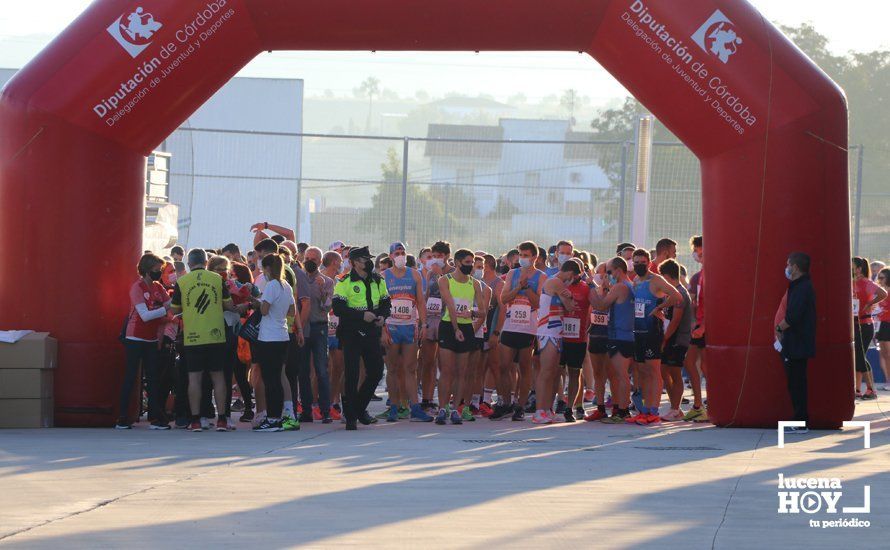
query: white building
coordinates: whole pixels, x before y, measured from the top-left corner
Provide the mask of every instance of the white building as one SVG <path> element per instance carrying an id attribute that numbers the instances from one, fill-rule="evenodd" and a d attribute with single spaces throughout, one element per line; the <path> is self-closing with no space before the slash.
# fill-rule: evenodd
<path id="1" fill-rule="evenodd" d="M 298 239 L 310 240 L 307 206 L 298 216 L 298 198 L 302 165 L 302 137 L 276 134 L 293 134 L 302 132 L 303 80 L 293 79 L 234 78 L 226 84 L 156 149 L 172 153 L 170 180 L 170 202 L 179 206 L 179 242 L 186 247 L 220 247 L 230 242 L 238 243 L 243 251 L 252 249 L 252 235 L 249 230 L 252 224 L 265 221 L 290 228 L 297 228 L 299 217 Z"/>

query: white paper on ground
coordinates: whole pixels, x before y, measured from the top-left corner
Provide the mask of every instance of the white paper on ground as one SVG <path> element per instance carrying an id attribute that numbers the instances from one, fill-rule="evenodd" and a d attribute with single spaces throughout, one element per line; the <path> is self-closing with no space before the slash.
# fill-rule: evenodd
<path id="1" fill-rule="evenodd" d="M 5 343 L 15 343 L 19 340 L 25 336 L 34 332 L 33 330 L 14 330 L 12 331 L 0 331 L 0 342 Z"/>

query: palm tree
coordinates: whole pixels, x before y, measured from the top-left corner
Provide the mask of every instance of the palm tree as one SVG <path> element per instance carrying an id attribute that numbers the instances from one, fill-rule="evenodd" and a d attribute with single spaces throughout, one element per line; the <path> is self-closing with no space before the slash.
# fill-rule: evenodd
<path id="1" fill-rule="evenodd" d="M 380 80 L 374 77 L 369 77 L 359 86 L 359 91 L 369 99 L 369 105 L 366 126 L 366 132 L 370 133 L 372 110 L 374 96 L 379 94 L 380 90 Z"/>

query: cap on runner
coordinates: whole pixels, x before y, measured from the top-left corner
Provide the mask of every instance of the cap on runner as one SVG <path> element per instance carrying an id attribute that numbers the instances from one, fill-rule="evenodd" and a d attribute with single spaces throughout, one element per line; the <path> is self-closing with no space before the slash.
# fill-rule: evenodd
<path id="1" fill-rule="evenodd" d="M 395 242 L 390 245 L 389 249 L 389 253 L 391 254 L 398 250 L 406 251 L 406 247 L 404 243 L 400 242 Z"/>
<path id="2" fill-rule="evenodd" d="M 345 242 L 337 240 L 339 241 L 335 241 L 330 244 L 328 250 L 331 251 L 339 251 L 346 247 Z"/>

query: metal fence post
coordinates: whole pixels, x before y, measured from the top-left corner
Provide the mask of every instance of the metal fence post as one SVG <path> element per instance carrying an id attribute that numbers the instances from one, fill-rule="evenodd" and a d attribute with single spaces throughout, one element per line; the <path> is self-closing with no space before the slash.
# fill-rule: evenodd
<path id="1" fill-rule="evenodd" d="M 400 226 L 400 241 L 404 243 L 406 242 L 406 228 L 407 206 L 408 165 L 409 145 L 409 138 L 405 136 L 403 144 L 402 190 L 401 201 Z"/>
<path id="2" fill-rule="evenodd" d="M 618 228 L 618 242 L 624 242 L 625 238 L 624 231 L 625 219 L 625 197 L 626 189 L 627 159 L 629 142 L 625 141 L 622 146 L 621 161 L 621 167 L 622 171 L 621 176 L 619 213 Z"/>
<path id="3" fill-rule="evenodd" d="M 854 256 L 859 256 L 859 251 L 860 234 L 861 222 L 862 185 L 863 179 L 862 173 L 863 171 L 863 166 L 864 146 L 859 144 L 858 149 L 857 176 L 854 230 L 854 242 L 853 246 Z"/>

